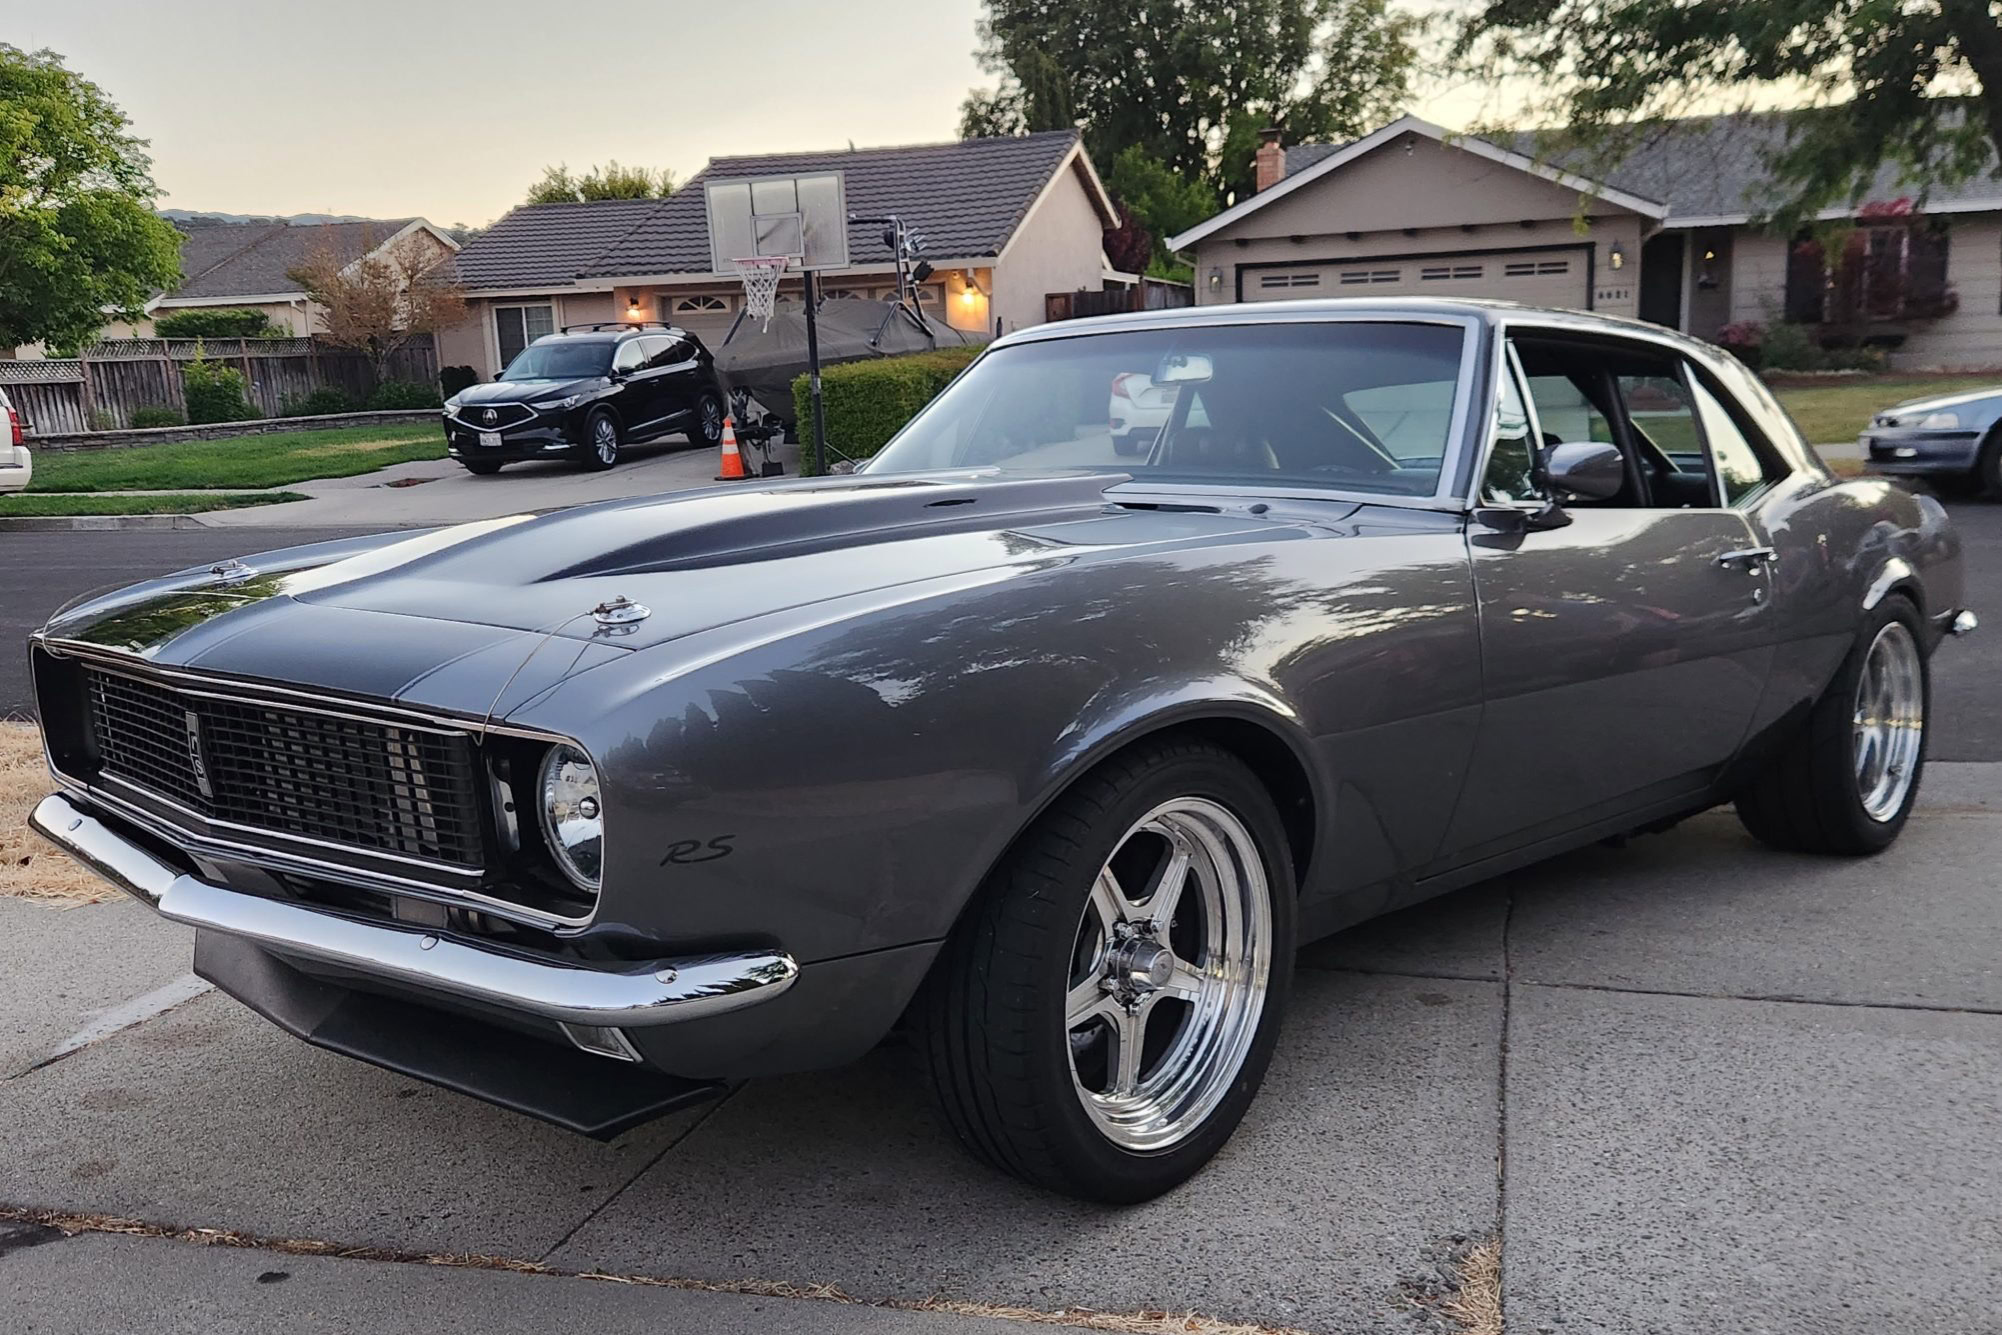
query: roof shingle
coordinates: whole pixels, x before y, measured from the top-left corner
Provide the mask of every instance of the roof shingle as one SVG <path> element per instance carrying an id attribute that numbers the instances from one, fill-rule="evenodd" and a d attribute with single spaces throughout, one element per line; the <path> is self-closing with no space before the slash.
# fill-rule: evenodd
<path id="1" fill-rule="evenodd" d="M 704 186 L 713 181 L 841 169 L 849 212 L 871 217 L 894 213 L 926 237 L 928 254 L 944 259 L 998 254 L 1077 140 L 1075 131 L 1055 131 L 1016 137 L 975 139 L 951 143 L 843 151 L 716 158 L 667 199 L 525 206 L 512 211 L 459 252 L 456 268 L 461 282 L 473 289 L 560 285 L 577 279 L 711 272 Z M 850 256 L 858 263 L 889 259 L 875 225 L 855 224 L 850 227 Z"/>
<path id="2" fill-rule="evenodd" d="M 186 299 L 243 297 L 298 292 L 299 284 L 288 275 L 323 245 L 338 255 L 359 255 L 389 239 L 417 219 L 407 218 L 315 224 L 260 223 L 180 223 L 184 238 L 181 254 L 183 284 L 165 297 L 167 303 Z"/>

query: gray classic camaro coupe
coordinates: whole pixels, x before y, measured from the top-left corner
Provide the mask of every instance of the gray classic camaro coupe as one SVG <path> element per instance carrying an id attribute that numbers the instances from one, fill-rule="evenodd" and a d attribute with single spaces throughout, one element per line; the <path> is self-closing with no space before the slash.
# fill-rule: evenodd
<path id="1" fill-rule="evenodd" d="M 1186 1180 L 1232 1135 L 1271 1060 L 1299 944 L 1532 860 L 1730 802 L 1756 836 L 1783 849 L 1868 855 L 1895 839 L 1916 796 L 1926 749 L 1929 656 L 1945 634 L 1969 630 L 1957 540 L 1939 504 L 1881 481 L 1833 478 L 1754 377 L 1710 347 L 1638 324 L 1501 305 L 1413 301 L 1243 304 L 1071 322 L 1002 338 L 856 475 L 715 489 L 290 549 L 187 571 L 64 609 L 32 641 L 34 677 L 57 792 L 33 814 L 37 829 L 167 918 L 195 926 L 197 971 L 307 1041 L 606 1138 L 742 1078 L 846 1063 L 901 1030 L 965 1145 L 1005 1171 L 1083 1198 L 1140 1201 Z M 1174 402 L 1144 453 L 1115 454 L 1107 386 L 1143 380 Z"/>

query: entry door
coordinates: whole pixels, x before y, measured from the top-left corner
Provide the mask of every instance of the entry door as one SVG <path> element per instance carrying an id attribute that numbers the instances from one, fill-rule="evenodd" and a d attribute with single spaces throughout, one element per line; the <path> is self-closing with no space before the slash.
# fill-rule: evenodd
<path id="1" fill-rule="evenodd" d="M 1523 345 L 1525 369 L 1542 417 L 1541 440 L 1596 438 L 1620 445 L 1629 458 L 1629 492 L 1606 503 L 1568 505 L 1569 525 L 1540 532 L 1505 533 L 1476 522 L 1468 527 L 1468 544 L 1480 614 L 1485 704 L 1469 775 L 1447 842 L 1459 861 L 1478 859 L 1700 793 L 1741 746 L 1770 670 L 1774 627 L 1770 576 L 1764 563 L 1738 555 L 1762 545 L 1741 513 L 1717 506 L 1698 429 L 1671 409 L 1680 365 L 1650 352 Z M 1503 435 L 1489 469 L 1488 500 L 1525 502 L 1528 423 L 1518 409 L 1514 441 Z M 1512 377 L 1504 392 L 1503 416 L 1520 396 Z M 1648 405 L 1638 431 L 1628 400 Z"/>

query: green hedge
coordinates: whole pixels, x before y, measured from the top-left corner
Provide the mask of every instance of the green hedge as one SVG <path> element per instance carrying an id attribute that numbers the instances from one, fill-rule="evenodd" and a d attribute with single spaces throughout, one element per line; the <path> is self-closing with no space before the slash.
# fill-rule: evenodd
<path id="1" fill-rule="evenodd" d="M 178 311 L 155 319 L 154 335 L 163 338 L 248 338 L 286 336 L 288 331 L 280 330 L 262 311 L 231 308 Z"/>
<path id="2" fill-rule="evenodd" d="M 953 346 L 913 355 L 848 363 L 826 368 L 821 375 L 830 463 L 844 457 L 859 460 L 872 456 L 982 350 L 980 346 Z M 793 398 L 802 448 L 800 474 L 812 472 L 812 422 L 809 378 L 803 375 L 793 381 Z"/>
<path id="3" fill-rule="evenodd" d="M 198 347 L 198 356 L 183 366 L 184 393 L 188 422 L 197 424 L 250 420 L 257 415 L 247 403 L 247 381 L 241 371 L 201 355 Z"/>

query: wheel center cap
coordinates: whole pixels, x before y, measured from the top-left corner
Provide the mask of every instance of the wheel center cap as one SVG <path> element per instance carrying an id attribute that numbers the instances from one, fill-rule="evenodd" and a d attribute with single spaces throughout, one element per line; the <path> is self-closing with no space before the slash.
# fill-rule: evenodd
<path id="1" fill-rule="evenodd" d="M 1122 947 L 1115 960 L 1113 978 L 1141 995 L 1163 988 L 1173 976 L 1175 961 L 1172 951 L 1158 944 L 1143 940 L 1134 940 Z"/>

